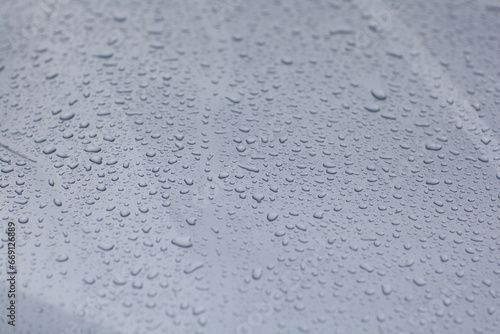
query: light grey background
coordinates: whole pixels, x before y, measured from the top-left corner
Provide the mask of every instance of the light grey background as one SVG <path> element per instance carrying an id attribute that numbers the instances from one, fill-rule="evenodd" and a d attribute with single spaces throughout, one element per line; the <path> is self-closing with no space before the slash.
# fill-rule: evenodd
<path id="1" fill-rule="evenodd" d="M 17 222 L 18 306 L 16 332 L 0 317 L 1 333 L 498 333 L 500 298 L 499 204 L 500 5 L 495 1 L 315 1 L 72 1 L 68 0 L 6 1 L 2 4 L 0 35 L 0 214 L 4 228 L 9 220 Z M 6 243 L 2 243 L 0 265 L 5 276 Z M 2 278 L 2 309 L 6 302 L 5 283 Z"/>

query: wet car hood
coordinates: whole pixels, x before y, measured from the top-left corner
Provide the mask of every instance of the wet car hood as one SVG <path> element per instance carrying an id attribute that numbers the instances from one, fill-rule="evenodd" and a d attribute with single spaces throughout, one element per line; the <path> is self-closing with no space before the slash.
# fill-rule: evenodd
<path id="1" fill-rule="evenodd" d="M 17 322 L 15 330 L 0 316 L 1 333 L 494 333 L 499 325 L 500 262 L 499 203 L 500 6 L 494 1 L 403 1 L 149 1 L 139 2 L 58 0 L 54 2 L 6 1 L 0 29 L 0 213 L 3 229 L 16 222 Z M 7 236 L 2 236 L 0 263 L 3 274 L 7 265 Z M 2 308 L 8 304 L 2 292 Z"/>

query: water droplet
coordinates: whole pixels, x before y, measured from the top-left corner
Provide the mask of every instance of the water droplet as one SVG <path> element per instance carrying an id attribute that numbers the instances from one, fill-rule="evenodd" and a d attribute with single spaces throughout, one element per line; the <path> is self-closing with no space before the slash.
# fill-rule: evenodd
<path id="1" fill-rule="evenodd" d="M 185 248 L 189 248 L 189 247 L 193 246 L 193 245 L 189 236 L 178 236 L 173 239 L 172 239 L 171 243 L 177 246 Z"/>

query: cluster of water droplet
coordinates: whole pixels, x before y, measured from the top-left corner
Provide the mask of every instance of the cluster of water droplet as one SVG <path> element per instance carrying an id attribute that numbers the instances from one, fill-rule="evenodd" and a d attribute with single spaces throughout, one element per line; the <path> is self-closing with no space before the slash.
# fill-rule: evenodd
<path id="1" fill-rule="evenodd" d="M 354 38 L 362 25 L 375 32 L 374 17 L 354 3 L 240 2 L 222 8 L 205 3 L 194 9 L 175 1 L 169 7 L 136 3 L 126 8 L 105 9 L 94 2 L 59 8 L 58 16 L 23 47 L 0 59 L 0 154 L 2 219 L 18 221 L 21 287 L 38 301 L 39 314 L 51 313 L 55 321 L 44 320 L 43 326 L 67 321 L 54 307 L 76 315 L 73 324 L 105 325 L 105 331 L 224 333 L 366 331 L 447 332 L 457 330 L 488 332 L 497 328 L 500 273 L 498 221 L 498 117 L 493 115 L 500 89 L 490 87 L 487 74 L 474 72 L 475 83 L 464 82 L 465 90 L 453 84 L 465 79 L 451 76 L 448 63 L 438 63 L 422 44 L 418 27 L 403 28 L 402 20 L 413 12 L 411 5 L 392 20 L 397 28 L 384 31 L 366 48 L 360 50 Z M 482 67 L 499 62 L 477 56 Z M 439 20 L 435 13 L 426 20 Z M 41 323 L 34 320 L 25 328 Z"/>

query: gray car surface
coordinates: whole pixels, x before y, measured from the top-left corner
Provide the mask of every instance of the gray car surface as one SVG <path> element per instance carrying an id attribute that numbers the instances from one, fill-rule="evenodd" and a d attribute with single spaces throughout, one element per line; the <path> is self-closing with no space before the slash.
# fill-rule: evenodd
<path id="1" fill-rule="evenodd" d="M 500 2 L 492 0 L 400 1 L 198 0 L 174 1 L 4 0 L 0 12 L 0 213 L 2 223 L 0 333 L 209 333 L 226 334 L 277 333 L 500 333 L 500 164 Z M 16 327 L 10 325 L 7 315 L 9 221 L 15 227 Z"/>

